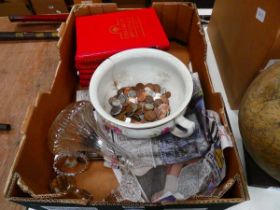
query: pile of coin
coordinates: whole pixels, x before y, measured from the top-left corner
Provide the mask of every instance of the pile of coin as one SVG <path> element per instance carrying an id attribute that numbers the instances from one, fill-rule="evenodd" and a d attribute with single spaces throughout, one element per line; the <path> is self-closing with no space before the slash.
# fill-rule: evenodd
<path id="1" fill-rule="evenodd" d="M 171 93 L 160 87 L 160 85 L 156 84 L 149 83 L 144 85 L 143 83 L 138 83 L 134 86 L 124 87 L 118 90 L 116 95 L 108 99 L 112 108 L 110 112 L 112 116 L 119 120 L 124 121 L 128 123 L 143 123 L 156 121 L 164 118 L 170 114 L 169 98 L 171 97 Z"/>

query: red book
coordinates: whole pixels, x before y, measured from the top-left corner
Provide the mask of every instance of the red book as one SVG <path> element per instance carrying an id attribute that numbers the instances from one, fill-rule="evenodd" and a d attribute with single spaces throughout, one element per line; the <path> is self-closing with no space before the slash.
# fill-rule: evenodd
<path id="1" fill-rule="evenodd" d="M 80 86 L 84 87 L 88 87 L 89 86 L 90 80 L 88 80 L 84 79 L 86 80 L 80 79 Z"/>
<path id="2" fill-rule="evenodd" d="M 91 63 L 87 64 L 81 63 L 76 63 L 75 65 L 77 70 L 81 70 L 80 71 L 93 69 L 95 70 L 101 63 L 102 62 L 98 62 L 96 63 Z"/>
<path id="3" fill-rule="evenodd" d="M 81 80 L 90 80 L 94 72 L 89 73 L 91 74 L 80 74 L 79 77 Z"/>
<path id="4" fill-rule="evenodd" d="M 93 74 L 91 73 L 95 72 L 96 69 L 78 69 L 79 74 L 82 75 L 82 74 L 84 75 Z"/>
<path id="5" fill-rule="evenodd" d="M 162 49 L 168 49 L 170 45 L 168 40 L 162 27 L 155 11 L 152 7 L 145 9 L 138 9 L 97 15 L 76 17 L 76 26 L 77 44 L 75 60 L 77 65 L 94 63 L 99 62 L 120 51 L 133 48 L 146 47 L 150 47 Z"/>

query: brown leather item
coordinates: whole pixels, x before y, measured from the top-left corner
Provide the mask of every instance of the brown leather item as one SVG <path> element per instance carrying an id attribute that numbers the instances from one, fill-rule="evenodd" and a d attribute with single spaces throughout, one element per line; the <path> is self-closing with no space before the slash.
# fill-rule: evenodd
<path id="1" fill-rule="evenodd" d="M 53 156 L 48 148 L 47 141 L 48 129 L 58 113 L 71 102 L 73 101 L 78 84 L 73 64 L 75 52 L 75 16 L 117 11 L 116 4 L 97 4 L 93 5 L 74 6 L 67 22 L 62 24 L 60 32 L 61 37 L 58 43 L 60 54 L 60 60 L 52 86 L 49 92 L 39 94 L 37 98 L 35 106 L 31 107 L 30 111 L 26 117 L 22 132 L 25 134 L 7 185 L 5 196 L 11 201 L 23 203 L 27 205 L 32 202 L 39 206 L 42 202 L 45 206 L 50 204 L 59 206 L 69 204 L 85 205 L 82 200 L 66 199 L 44 199 L 33 198 L 26 194 L 16 185 L 17 173 L 32 192 L 38 194 L 50 194 L 49 183 L 55 176 L 52 166 L 53 160 Z M 204 34 L 199 23 L 199 18 L 196 9 L 193 4 L 187 3 L 154 3 L 153 6 L 156 10 L 168 35 L 171 40 L 178 40 L 179 42 L 172 41 L 171 46 L 170 53 L 178 57 L 183 63 L 188 64 L 190 59 L 194 71 L 198 72 L 203 86 L 207 108 L 214 110 L 220 114 L 221 120 L 226 129 L 231 133 L 225 113 L 223 102 L 220 94 L 213 91 L 205 60 L 206 52 L 206 46 L 204 38 Z M 248 200 L 249 197 L 241 165 L 233 136 L 231 135 L 234 147 L 225 149 L 225 153 L 227 168 L 227 173 L 225 181 L 237 175 L 240 176 L 240 182 L 236 182 L 222 198 L 201 199 L 192 199 L 177 202 L 178 205 L 182 205 L 195 204 L 193 205 L 222 204 L 227 203 L 228 205 Z M 105 168 L 101 162 L 93 162 L 90 166 L 89 170 L 84 173 L 77 176 L 76 179 L 78 186 L 90 192 L 94 195 L 94 201 L 90 205 L 121 205 L 112 201 L 110 203 L 103 201 L 118 184 L 111 169 Z M 151 206 L 156 204 L 146 203 L 132 203 L 126 202 L 125 205 L 142 206 Z"/>
<path id="2" fill-rule="evenodd" d="M 227 95 L 231 107 L 234 109 L 238 108 L 243 95 L 249 85 L 258 74 L 260 70 L 262 70 L 270 59 L 280 58 L 280 15 L 279 11 L 280 5 L 280 1 L 276 0 L 267 1 L 263 0 L 258 1 L 242 0 L 232 0 L 226 1 L 220 0 L 216 0 L 210 22 L 208 26 L 208 32 L 211 43 Z M 256 18 L 257 9 L 259 8 L 265 11 L 265 17 L 263 23 Z"/>

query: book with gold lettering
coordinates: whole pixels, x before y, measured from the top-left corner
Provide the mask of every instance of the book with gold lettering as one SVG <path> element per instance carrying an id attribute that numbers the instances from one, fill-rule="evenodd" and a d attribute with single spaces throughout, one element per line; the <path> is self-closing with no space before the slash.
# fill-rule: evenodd
<path id="1" fill-rule="evenodd" d="M 110 13 L 76 17 L 76 30 L 77 42 L 75 59 L 76 67 L 84 67 L 89 68 L 93 65 L 102 61 L 112 55 L 123 50 L 142 47 L 151 47 L 165 50 L 169 48 L 170 45 L 167 37 L 153 8 L 147 8 L 145 9 L 137 9 Z"/>

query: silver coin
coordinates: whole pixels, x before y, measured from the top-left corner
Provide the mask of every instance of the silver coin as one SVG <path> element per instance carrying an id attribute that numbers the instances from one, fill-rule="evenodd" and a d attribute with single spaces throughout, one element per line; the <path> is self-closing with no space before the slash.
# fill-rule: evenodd
<path id="1" fill-rule="evenodd" d="M 129 90 L 128 95 L 128 97 L 135 98 L 137 95 L 136 91 L 132 90 Z"/>
<path id="2" fill-rule="evenodd" d="M 113 107 L 117 107 L 121 106 L 122 103 L 121 102 L 118 98 L 113 97 L 112 102 L 111 100 L 111 104 Z"/>
<path id="3" fill-rule="evenodd" d="M 136 103 L 133 103 L 131 104 L 132 108 L 132 112 L 135 112 L 137 110 L 138 106 Z"/>
<path id="4" fill-rule="evenodd" d="M 154 105 L 150 103 L 146 103 L 144 106 L 146 110 L 153 110 L 154 109 Z"/>
<path id="5" fill-rule="evenodd" d="M 130 97 L 129 96 L 128 101 L 132 103 L 137 103 L 138 102 L 137 98 L 134 98 Z"/>
<path id="6" fill-rule="evenodd" d="M 108 101 L 111 106 L 113 101 L 114 100 L 117 98 L 115 96 L 111 97 L 110 97 Z"/>
<path id="7" fill-rule="evenodd" d="M 115 116 L 121 113 L 122 109 L 122 106 L 113 106 L 110 113 L 111 113 L 112 116 Z"/>
<path id="8" fill-rule="evenodd" d="M 153 98 L 154 100 L 159 99 L 161 98 L 162 94 L 160 93 L 156 93 L 154 97 Z"/>
<path id="9" fill-rule="evenodd" d="M 146 94 L 152 97 L 155 97 L 156 93 L 150 88 L 149 87 L 145 87 L 145 89 L 144 89 Z"/>
<path id="10" fill-rule="evenodd" d="M 144 88 L 145 92 L 149 92 L 153 90 L 149 87 L 146 87 Z"/>
<path id="11" fill-rule="evenodd" d="M 121 104 L 124 104 L 126 102 L 127 98 L 123 93 L 122 93 L 118 95 L 118 99 L 119 99 Z"/>

